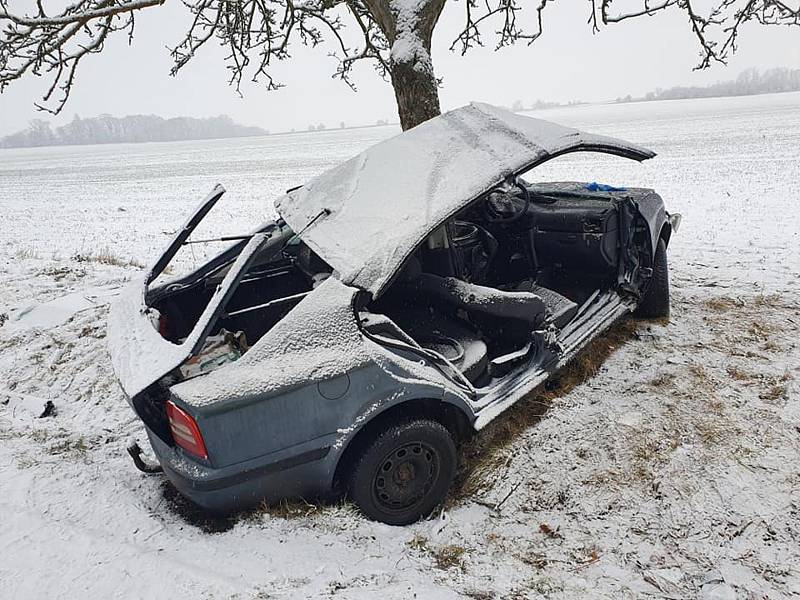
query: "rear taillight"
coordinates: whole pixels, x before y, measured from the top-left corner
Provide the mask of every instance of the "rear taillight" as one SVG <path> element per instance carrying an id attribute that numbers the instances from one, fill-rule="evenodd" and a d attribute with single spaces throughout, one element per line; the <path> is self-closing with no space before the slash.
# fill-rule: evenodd
<path id="1" fill-rule="evenodd" d="M 167 316 L 163 314 L 159 316 L 158 323 L 158 330 L 160 335 L 166 339 L 168 336 L 168 320 Z"/>
<path id="2" fill-rule="evenodd" d="M 171 401 L 166 401 L 166 407 L 167 415 L 169 420 L 171 433 L 176 444 L 191 454 L 204 459 L 208 458 L 207 453 L 201 433 L 194 419 L 187 413 L 178 407 Z"/>

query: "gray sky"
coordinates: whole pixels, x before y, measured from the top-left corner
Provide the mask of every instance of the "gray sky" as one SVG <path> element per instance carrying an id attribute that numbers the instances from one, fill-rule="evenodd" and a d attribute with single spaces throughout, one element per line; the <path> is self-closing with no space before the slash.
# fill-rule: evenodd
<path id="1" fill-rule="evenodd" d="M 552 3 L 545 12 L 545 34 L 531 46 L 520 44 L 494 53 L 492 36 L 486 35 L 487 48 L 474 49 L 464 57 L 447 50 L 463 19 L 464 2 L 448 1 L 434 38 L 433 59 L 437 75 L 444 80 L 440 94 L 444 110 L 476 100 L 508 105 L 518 99 L 527 104 L 537 100 L 609 100 L 626 94 L 641 95 L 657 87 L 706 83 L 733 78 L 744 68 L 800 67 L 800 32 L 795 28 L 769 28 L 751 24 L 742 31 L 738 52 L 727 67 L 717 67 L 701 72 L 692 71 L 698 60 L 697 47 L 685 18 L 679 10 L 611 26 L 594 35 L 587 24 L 588 2 Z M 171 64 L 166 46 L 175 44 L 182 35 L 188 16 L 184 8 L 175 3 L 143 12 L 137 20 L 135 41 L 129 47 L 125 34 L 114 37 L 102 54 L 84 58 L 70 102 L 59 117 L 52 119 L 56 124 L 81 116 L 143 114 L 202 116 L 228 114 L 241 123 L 262 126 L 272 131 L 303 130 L 311 123 L 324 123 L 328 126 L 370 124 L 381 118 L 397 119 L 392 89 L 368 65 L 359 66 L 354 77 L 359 92 L 353 93 L 344 83 L 330 78 L 336 63 L 326 55 L 330 48 L 307 49 L 298 43 L 293 47 L 293 58 L 274 68 L 275 77 L 287 86 L 276 92 L 266 92 L 261 85 L 243 85 L 244 99 L 228 86 L 221 48 L 209 45 L 176 79 L 167 75 Z M 12 85 L 0 98 L 0 135 L 23 129 L 32 118 L 51 118 L 32 107 L 46 85 L 44 79 L 32 79 Z"/>

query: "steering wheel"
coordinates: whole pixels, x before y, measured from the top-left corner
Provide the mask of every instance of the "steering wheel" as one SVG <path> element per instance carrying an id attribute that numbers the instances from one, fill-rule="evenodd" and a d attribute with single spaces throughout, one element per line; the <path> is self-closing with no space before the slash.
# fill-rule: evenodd
<path id="1" fill-rule="evenodd" d="M 513 186 L 521 191 L 524 202 L 522 209 L 509 212 L 495 205 L 490 198 L 492 194 L 498 193 L 504 195 L 509 200 L 508 204 L 513 205 L 516 209 L 516 205 L 510 198 L 511 194 L 509 190 L 497 188 L 488 193 L 483 205 L 483 210 L 487 221 L 495 223 L 511 223 L 516 221 L 526 214 L 531 203 L 531 195 L 528 189 L 522 184 L 520 180 L 515 178 Z"/>

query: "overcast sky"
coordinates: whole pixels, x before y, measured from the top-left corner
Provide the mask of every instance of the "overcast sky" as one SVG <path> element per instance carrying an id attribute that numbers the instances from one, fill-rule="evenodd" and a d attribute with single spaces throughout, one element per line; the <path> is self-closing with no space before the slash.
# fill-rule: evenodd
<path id="1" fill-rule="evenodd" d="M 444 79 L 440 94 L 444 110 L 475 100 L 508 105 L 518 99 L 528 104 L 538 99 L 555 101 L 611 99 L 628 94 L 641 95 L 657 87 L 704 83 L 733 78 L 744 68 L 800 67 L 800 31 L 796 28 L 770 28 L 749 24 L 742 32 L 739 51 L 727 67 L 717 67 L 701 72 L 692 71 L 698 60 L 697 46 L 682 12 L 676 11 L 606 27 L 594 36 L 587 24 L 588 2 L 552 3 L 545 12 L 545 34 L 531 46 L 521 45 L 495 53 L 487 35 L 487 48 L 479 48 L 463 57 L 447 50 L 463 20 L 464 3 L 450 0 L 434 36 L 433 60 L 437 75 Z M 286 87 L 276 92 L 267 92 L 262 86 L 246 85 L 242 99 L 228 86 L 221 48 L 209 46 L 175 79 L 167 74 L 171 63 L 166 47 L 179 40 L 188 16 L 184 8 L 175 3 L 145 11 L 138 17 L 134 42 L 130 47 L 124 34 L 110 40 L 103 54 L 86 57 L 78 74 L 76 87 L 62 115 L 54 119 L 57 125 L 79 113 L 83 118 L 105 113 L 118 116 L 138 114 L 205 116 L 228 114 L 241 123 L 256 125 L 275 131 L 306 128 L 311 123 L 324 123 L 328 126 L 370 124 L 379 119 L 397 120 L 392 89 L 366 63 L 355 71 L 356 93 L 331 76 L 336 63 L 326 55 L 330 48 L 305 49 L 300 43 L 294 46 L 292 59 L 277 66 L 273 73 Z M 46 81 L 33 79 L 14 84 L 0 96 L 0 135 L 23 129 L 32 118 L 51 118 L 35 110 L 32 103 L 40 98 Z"/>

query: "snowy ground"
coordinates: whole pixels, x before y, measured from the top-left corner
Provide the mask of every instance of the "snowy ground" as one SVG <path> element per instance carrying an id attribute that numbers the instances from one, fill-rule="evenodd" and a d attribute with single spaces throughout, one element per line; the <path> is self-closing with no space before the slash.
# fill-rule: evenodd
<path id="1" fill-rule="evenodd" d="M 507 419 L 524 419 L 522 433 L 468 458 L 461 490 L 441 517 L 403 529 L 365 521 L 348 506 L 295 506 L 198 526 L 158 477 L 136 472 L 123 449 L 127 439 L 143 435 L 112 377 L 104 347 L 106 304 L 117 288 L 157 252 L 184 215 L 217 180 L 229 187 L 216 228 L 234 234 L 268 217 L 275 194 L 393 132 L 387 128 L 226 141 L 0 151 L 0 249 L 0 584 L 3 598 L 280 598 L 284 597 L 407 598 L 665 597 L 780 598 L 800 595 L 800 191 L 800 93 L 739 99 L 701 100 L 551 110 L 539 116 L 640 142 L 660 153 L 644 166 L 608 157 L 566 156 L 536 171 L 536 180 L 579 179 L 655 187 L 685 220 L 671 247 L 673 314 L 670 324 L 641 323 L 619 328 L 600 345 L 619 346 L 592 375 L 553 399 L 539 421 L 530 417 L 540 397 Z M 38 419 L 48 399 L 55 406 L 53 415 Z"/>

